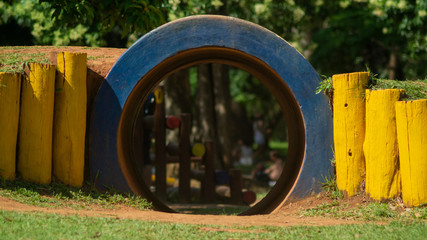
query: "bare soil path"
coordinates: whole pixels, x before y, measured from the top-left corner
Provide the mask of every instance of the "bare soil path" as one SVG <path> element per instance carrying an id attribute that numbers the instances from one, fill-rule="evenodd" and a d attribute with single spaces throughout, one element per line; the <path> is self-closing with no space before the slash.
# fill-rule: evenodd
<path id="1" fill-rule="evenodd" d="M 27 205 L 0 196 L 0 210 L 24 212 L 33 212 L 54 213 L 64 215 L 75 215 L 91 217 L 108 217 L 120 219 L 130 219 L 150 221 L 156 221 L 176 223 L 199 224 L 235 226 L 261 226 L 265 225 L 276 226 L 294 226 L 298 225 L 315 226 L 323 226 L 347 224 L 360 224 L 364 221 L 318 217 L 303 217 L 298 215 L 298 210 L 302 209 L 303 205 L 307 205 L 308 202 L 305 200 L 300 203 L 291 204 L 279 210 L 278 212 L 266 215 L 242 216 L 208 215 L 195 215 L 176 213 L 167 213 L 149 210 L 140 210 L 126 206 L 118 206 L 117 209 L 107 209 L 95 206 L 91 207 L 91 209 L 79 210 L 68 208 L 47 208 Z"/>

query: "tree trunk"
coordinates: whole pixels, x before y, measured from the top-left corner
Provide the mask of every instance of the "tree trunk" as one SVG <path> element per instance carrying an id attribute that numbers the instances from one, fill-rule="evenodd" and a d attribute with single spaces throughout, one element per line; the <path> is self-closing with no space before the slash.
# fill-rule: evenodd
<path id="1" fill-rule="evenodd" d="M 246 111 L 245 106 L 236 102 L 232 100 L 231 105 L 231 109 L 232 119 L 231 124 L 234 124 L 228 128 L 233 129 L 234 130 L 230 131 L 233 135 L 231 138 L 233 139 L 233 143 L 237 143 L 239 141 L 237 140 L 242 140 L 244 144 L 248 146 L 252 146 L 253 144 L 253 132 L 252 121 L 246 116 L 248 115 Z"/>
<path id="2" fill-rule="evenodd" d="M 187 68 L 178 71 L 173 74 L 164 81 L 165 95 L 165 111 L 167 116 L 175 116 L 179 117 L 181 113 L 187 113 L 192 114 L 192 109 L 191 92 L 189 78 L 189 69 Z M 178 131 L 168 131 L 167 140 L 169 142 L 178 142 Z"/>
<path id="3" fill-rule="evenodd" d="M 402 65 L 400 61 L 399 57 L 396 50 L 392 50 L 390 54 L 389 62 L 388 64 L 389 74 L 388 78 L 391 80 L 403 80 L 404 78 L 403 70 L 402 69 Z"/>
<path id="4" fill-rule="evenodd" d="M 214 119 L 214 99 L 212 82 L 211 75 L 211 68 L 210 64 L 200 64 L 197 68 L 198 83 L 196 88 L 195 111 L 195 117 L 194 115 L 196 129 L 198 131 L 193 134 L 197 140 L 202 141 L 207 139 L 216 140 L 216 135 L 214 129 L 215 124 Z"/>
<path id="5" fill-rule="evenodd" d="M 217 64 L 212 64 L 212 70 L 214 90 L 215 99 L 214 100 L 216 125 L 215 126 L 217 133 L 217 142 L 220 145 L 217 147 L 225 168 L 228 169 L 232 167 L 232 150 L 234 145 L 233 136 L 231 129 L 234 130 L 232 121 L 231 110 L 230 82 L 229 75 L 229 68 L 227 65 Z"/>

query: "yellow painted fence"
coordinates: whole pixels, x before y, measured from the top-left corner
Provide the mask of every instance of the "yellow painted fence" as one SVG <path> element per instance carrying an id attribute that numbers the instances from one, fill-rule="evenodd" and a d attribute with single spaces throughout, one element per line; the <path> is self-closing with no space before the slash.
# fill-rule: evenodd
<path id="1" fill-rule="evenodd" d="M 368 81 L 368 73 L 350 73 L 333 76 L 334 96 L 333 103 L 335 152 L 338 188 L 349 196 L 356 195 L 364 181 L 366 193 L 372 198 L 379 200 L 392 198 L 401 194 L 404 201 L 409 207 L 427 203 L 427 100 L 407 101 L 399 101 L 403 91 L 397 90 L 365 91 Z M 0 177 L 6 179 L 15 179 L 15 168 L 23 179 L 39 183 L 50 183 L 52 175 L 66 184 L 74 186 L 81 186 L 83 182 L 84 156 L 86 120 L 86 54 L 74 53 L 59 53 L 58 58 L 58 66 L 41 64 L 30 64 L 28 76 L 9 73 L 0 73 L 0 124 L 4 130 L 0 136 Z"/>
<path id="2" fill-rule="evenodd" d="M 395 89 L 378 90 L 374 91 L 368 90 L 364 91 L 368 78 L 368 73 L 352 73 L 348 74 L 333 75 L 334 94 L 333 98 L 335 155 L 337 184 L 339 189 L 345 192 L 349 196 L 355 195 L 361 189 L 364 182 L 366 194 L 371 198 L 377 200 L 390 199 L 402 195 L 403 202 L 409 206 L 416 206 L 427 202 L 427 100 L 406 101 L 399 101 L 404 91 Z"/>
<path id="3" fill-rule="evenodd" d="M 51 182 L 53 172 L 56 178 L 68 185 L 81 186 L 83 182 L 86 117 L 86 54 L 70 53 L 59 53 L 58 58 L 58 72 L 55 65 L 33 63 L 29 65 L 27 75 L 18 75 L 10 73 L 0 73 L 0 125 L 2 129 L 0 136 L 0 177 L 4 179 L 14 179 L 17 171 L 23 180 L 39 183 L 46 184 Z"/>
<path id="4" fill-rule="evenodd" d="M 22 76 L 17 74 L 9 73 L 0 73 L 0 126 L 1 130 L 0 139 L 0 177 L 10 180 L 15 179 L 16 157 L 16 146 L 18 134 L 19 113 L 20 105 L 21 80 Z"/>

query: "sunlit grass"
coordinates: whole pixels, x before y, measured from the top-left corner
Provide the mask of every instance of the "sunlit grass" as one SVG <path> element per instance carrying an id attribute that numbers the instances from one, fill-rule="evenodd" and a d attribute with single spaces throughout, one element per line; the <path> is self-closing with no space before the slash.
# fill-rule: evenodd
<path id="1" fill-rule="evenodd" d="M 89 184 L 86 184 L 83 188 L 67 186 L 61 183 L 54 182 L 51 184 L 35 184 L 18 180 L 12 181 L 2 180 L 0 183 L 0 195 L 25 204 L 43 207 L 56 208 L 66 207 L 76 209 L 83 209 L 90 208 L 93 206 L 98 206 L 104 208 L 117 208 L 119 204 L 130 206 L 139 209 L 147 209 L 151 208 L 151 204 L 141 197 L 130 193 L 120 193 L 111 188 L 109 191 L 102 191 L 98 190 Z"/>
<path id="2" fill-rule="evenodd" d="M 362 224 L 327 226 L 295 226 L 291 227 L 257 226 L 246 227 L 233 225 L 226 225 L 220 222 L 216 225 L 203 225 L 157 222 L 155 221 L 120 219 L 103 217 L 62 216 L 57 214 L 33 213 L 23 213 L 4 211 L 0 211 L 0 238 L 5 239 L 184 239 L 188 240 L 193 239 L 291 239 L 407 239 L 424 239 L 427 234 L 427 225 L 423 222 L 399 222 L 393 221 L 387 224 Z M 244 222 L 244 216 L 241 221 Z"/>
<path id="3" fill-rule="evenodd" d="M 51 63 L 49 59 L 46 55 L 46 53 L 45 53 L 39 52 L 41 53 L 4 53 L 0 54 L 0 72 L 23 72 L 26 65 L 30 63 L 38 63 L 49 64 Z"/>
<path id="4" fill-rule="evenodd" d="M 383 89 L 404 89 L 406 92 L 405 100 L 426 99 L 427 99 L 427 79 L 421 80 L 415 80 L 399 81 L 380 79 L 376 79 L 374 85 L 370 88 L 374 90 Z"/>

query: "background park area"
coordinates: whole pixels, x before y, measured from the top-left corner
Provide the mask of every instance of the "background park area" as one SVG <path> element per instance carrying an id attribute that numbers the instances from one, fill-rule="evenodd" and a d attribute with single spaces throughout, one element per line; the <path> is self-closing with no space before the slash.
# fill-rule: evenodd
<path id="1" fill-rule="evenodd" d="M 286 40 L 302 54 L 325 80 L 319 86 L 319 94 L 332 88 L 330 76 L 334 74 L 369 70 L 374 81 L 370 88 L 405 88 L 409 99 L 427 98 L 427 1 L 284 1 L 205 1 L 49 1 L 24 0 L 20 1 L 0 1 L 0 32 L 7 33 L 0 36 L 0 72 L 23 72 L 25 64 L 33 62 L 54 64 L 58 52 L 87 52 L 88 80 L 88 110 L 92 104 L 97 89 L 119 56 L 142 35 L 163 24 L 183 17 L 198 14 L 218 14 L 236 17 L 256 23 L 274 32 Z M 363 191 L 349 198 L 337 189 L 335 179 L 331 174 L 320 181 L 323 191 L 303 200 L 286 204 L 276 212 L 267 215 L 235 216 L 249 206 L 238 207 L 218 204 L 206 204 L 199 209 L 179 207 L 181 213 L 173 214 L 153 211 L 149 202 L 136 195 L 118 192 L 113 189 L 102 191 L 96 188 L 92 182 L 86 180 L 82 188 L 69 187 L 55 181 L 48 185 L 28 183 L 19 179 L 15 181 L 2 180 L 0 184 L 0 239 L 28 238 L 115 239 L 132 238 L 249 239 L 348 239 L 423 239 L 427 234 L 427 210 L 425 206 L 406 207 L 399 196 L 381 203 L 368 198 Z M 257 161 L 268 161 L 270 150 L 277 150 L 285 162 L 288 148 L 286 126 L 281 109 L 268 89 L 257 79 L 243 70 L 220 64 L 203 64 L 176 72 L 163 82 L 167 96 L 173 105 L 166 105 L 166 113 L 177 115 L 185 111 L 193 115 L 193 141 L 209 137 L 217 142 L 217 163 L 221 168 L 240 167 L 245 175 L 251 175 Z M 267 144 L 261 153 L 254 139 L 254 123 L 261 119 Z M 239 143 L 243 143 L 256 153 L 251 164 L 240 164 Z M 257 188 L 257 199 L 264 197 L 270 188 L 262 186 Z M 225 107 L 227 111 L 218 111 L 219 106 Z"/>

